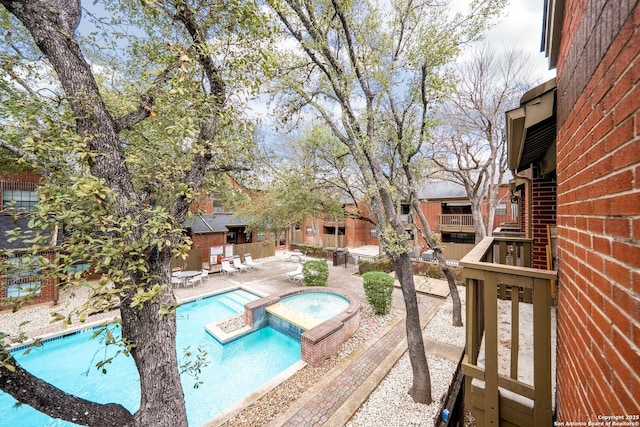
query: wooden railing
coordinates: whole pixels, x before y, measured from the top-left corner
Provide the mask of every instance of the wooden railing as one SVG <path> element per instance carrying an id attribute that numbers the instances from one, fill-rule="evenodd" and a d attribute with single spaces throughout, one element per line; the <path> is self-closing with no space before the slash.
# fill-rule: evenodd
<path id="1" fill-rule="evenodd" d="M 475 230 L 473 216 L 469 214 L 443 214 L 439 216 L 439 227 L 440 231 L 449 232 L 474 232 Z"/>
<path id="2" fill-rule="evenodd" d="M 499 227 L 492 231 L 492 235 L 495 237 L 523 238 L 525 237 L 525 233 L 522 230 L 519 224 L 515 223 L 504 223 Z"/>
<path id="3" fill-rule="evenodd" d="M 551 283 L 556 277 L 556 271 L 528 268 L 531 264 L 531 240 L 488 237 L 481 242 L 466 256 L 460 261 L 466 281 L 466 348 L 462 367 L 465 378 L 465 407 L 471 411 L 479 425 L 494 425 L 543 426 L 552 425 L 552 328 Z M 524 319 L 525 312 L 532 312 L 532 333 L 521 329 L 521 313 Z M 532 335 L 533 356 L 528 365 L 524 363 L 527 353 L 523 342 Z M 508 366 L 500 366 L 501 354 L 503 360 L 508 360 Z M 500 345 L 508 342 L 510 350 Z M 499 321 L 501 311 L 504 317 Z"/>

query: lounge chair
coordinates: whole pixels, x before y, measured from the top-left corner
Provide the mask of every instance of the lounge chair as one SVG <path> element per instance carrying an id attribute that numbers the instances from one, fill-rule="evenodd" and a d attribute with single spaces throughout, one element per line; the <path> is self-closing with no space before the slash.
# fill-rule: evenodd
<path id="1" fill-rule="evenodd" d="M 259 263 L 254 262 L 252 259 L 252 255 L 250 254 L 246 254 L 244 255 L 245 261 L 245 265 L 251 270 L 252 270 L 259 266 Z"/>
<path id="2" fill-rule="evenodd" d="M 226 258 L 221 261 L 222 267 L 222 271 L 225 277 L 227 277 L 230 273 L 237 274 L 238 270 L 230 265 L 230 260 Z"/>
<path id="3" fill-rule="evenodd" d="M 289 261 L 296 263 L 298 263 L 303 262 L 303 258 L 304 254 L 299 250 L 297 249 L 295 250 L 289 254 Z"/>
<path id="4" fill-rule="evenodd" d="M 284 273 L 283 274 L 283 278 L 284 276 L 287 280 L 292 281 L 296 280 L 296 276 L 299 276 L 303 274 L 303 269 L 302 264 L 299 264 L 296 270 Z"/>
<path id="5" fill-rule="evenodd" d="M 249 267 L 241 263 L 240 257 L 241 256 L 237 255 L 233 257 L 233 267 L 235 267 L 239 272 L 248 271 L 249 269 Z"/>

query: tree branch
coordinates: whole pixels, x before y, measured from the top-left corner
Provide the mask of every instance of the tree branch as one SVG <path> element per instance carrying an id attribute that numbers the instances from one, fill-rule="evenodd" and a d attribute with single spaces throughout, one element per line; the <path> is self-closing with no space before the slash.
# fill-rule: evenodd
<path id="1" fill-rule="evenodd" d="M 26 153 L 22 150 L 16 147 L 1 139 L 0 140 L 0 147 L 5 149 L 18 156 L 19 157 L 24 157 Z"/>
<path id="2" fill-rule="evenodd" d="M 5 361 L 3 366 L 0 366 L 0 389 L 11 395 L 17 400 L 49 415 L 54 418 L 58 418 L 81 425 L 100 425 L 117 427 L 131 424 L 134 416 L 120 404 L 101 404 L 83 399 L 67 393 L 36 377 L 25 371 L 17 361 L 6 350 L 0 350 L 0 358 Z M 7 369 L 7 365 L 11 366 L 15 369 Z"/>
<path id="3" fill-rule="evenodd" d="M 116 133 L 129 129 L 138 123 L 150 116 L 152 112 L 152 108 L 155 97 L 161 88 L 169 79 L 172 71 L 177 68 L 177 64 L 171 64 L 160 73 L 153 82 L 149 90 L 146 94 L 141 94 L 139 107 L 134 111 L 114 120 Z"/>

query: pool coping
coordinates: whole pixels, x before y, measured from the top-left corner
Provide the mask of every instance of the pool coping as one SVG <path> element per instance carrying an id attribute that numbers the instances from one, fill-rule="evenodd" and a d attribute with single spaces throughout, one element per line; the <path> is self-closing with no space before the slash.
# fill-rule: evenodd
<path id="1" fill-rule="evenodd" d="M 102 313 L 106 316 L 102 319 L 95 319 L 87 322 L 66 327 L 61 325 L 61 330 L 46 333 L 29 338 L 22 342 L 8 347 L 8 352 L 14 352 L 27 349 L 32 346 L 37 342 L 45 343 L 57 339 L 81 333 L 87 332 L 99 327 L 105 326 L 111 323 L 118 323 L 119 314 L 114 313 L 109 315 Z M 247 286 L 241 285 L 234 285 L 195 296 L 179 299 L 176 296 L 176 303 L 179 305 L 196 301 L 230 291 L 241 289 L 259 296 L 263 299 L 267 294 Z M 112 310 L 119 310 L 119 306 Z"/>

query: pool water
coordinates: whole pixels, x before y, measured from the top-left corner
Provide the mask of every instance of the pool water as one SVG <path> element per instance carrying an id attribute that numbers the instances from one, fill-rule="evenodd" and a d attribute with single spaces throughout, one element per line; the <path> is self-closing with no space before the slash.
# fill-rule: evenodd
<path id="1" fill-rule="evenodd" d="M 189 426 L 199 426 L 270 380 L 300 360 L 300 343 L 270 327 L 263 328 L 223 346 L 203 330 L 205 324 L 237 314 L 244 304 L 259 297 L 242 290 L 237 290 L 185 304 L 177 309 L 177 349 L 179 366 L 184 363 L 184 349 L 188 347 L 193 354 L 199 348 L 207 352 L 207 366 L 203 368 L 199 378 L 203 383 L 194 389 L 196 379 L 183 373 L 182 379 Z M 103 403 L 110 402 L 120 403 L 133 413 L 140 406 L 139 377 L 132 359 L 121 355 L 105 366 L 108 372 L 105 376 L 94 367 L 96 363 L 113 355 L 117 349 L 105 349 L 99 339 L 91 339 L 93 330 L 46 342 L 42 348 L 34 348 L 27 356 L 21 351 L 14 352 L 14 356 L 25 368 L 39 377 L 66 391 L 90 400 Z M 15 406 L 15 399 L 0 391 L 0 426 L 70 426 L 74 424 L 50 418 L 26 405 Z M 118 334 L 117 327 L 112 333 Z"/>
<path id="2" fill-rule="evenodd" d="M 325 292 L 302 292 L 282 299 L 281 303 L 321 320 L 326 320 L 331 318 L 348 308 L 350 302 L 344 297 L 333 293 Z"/>

